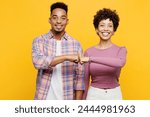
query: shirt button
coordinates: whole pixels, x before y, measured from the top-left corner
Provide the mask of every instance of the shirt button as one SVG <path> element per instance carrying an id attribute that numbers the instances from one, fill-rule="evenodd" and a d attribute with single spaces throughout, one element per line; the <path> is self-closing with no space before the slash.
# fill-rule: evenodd
<path id="1" fill-rule="evenodd" d="M 107 91 L 104 92 L 107 93 Z"/>

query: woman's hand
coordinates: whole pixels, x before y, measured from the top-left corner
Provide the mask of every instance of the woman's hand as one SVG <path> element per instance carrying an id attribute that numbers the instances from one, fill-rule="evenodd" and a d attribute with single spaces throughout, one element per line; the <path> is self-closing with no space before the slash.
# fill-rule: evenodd
<path id="1" fill-rule="evenodd" d="M 89 61 L 89 57 L 81 57 L 80 60 L 80 64 L 83 64 Z"/>

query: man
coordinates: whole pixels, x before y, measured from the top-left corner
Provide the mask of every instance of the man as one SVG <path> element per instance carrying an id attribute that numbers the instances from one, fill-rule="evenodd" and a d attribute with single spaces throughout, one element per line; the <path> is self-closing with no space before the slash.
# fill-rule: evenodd
<path id="1" fill-rule="evenodd" d="M 81 99 L 82 97 L 82 93 L 84 89 L 84 83 L 83 79 L 84 75 L 83 68 L 84 67 L 79 64 L 78 65 L 79 60 L 79 56 L 82 52 L 82 49 L 80 43 L 76 40 L 74 39 L 65 32 L 66 25 L 68 24 L 68 17 L 67 15 L 68 9 L 67 5 L 61 2 L 57 2 L 53 4 L 52 4 L 50 9 L 51 11 L 49 22 L 51 26 L 51 30 L 46 34 L 40 36 L 34 39 L 32 47 L 32 57 L 33 63 L 36 69 L 38 69 L 38 73 L 37 77 L 36 88 L 35 99 L 46 100 L 44 99 L 51 100 L 64 100 Z"/>

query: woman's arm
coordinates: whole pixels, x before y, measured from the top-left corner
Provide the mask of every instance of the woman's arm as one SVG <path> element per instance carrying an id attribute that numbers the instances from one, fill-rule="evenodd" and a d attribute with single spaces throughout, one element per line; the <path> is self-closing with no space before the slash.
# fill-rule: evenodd
<path id="1" fill-rule="evenodd" d="M 125 47 L 121 47 L 123 48 L 120 48 L 120 50 L 118 54 L 115 58 L 109 57 L 84 57 L 81 59 L 80 60 L 85 63 L 86 62 L 93 62 L 105 65 L 113 67 L 123 67 L 125 65 L 126 61 L 126 55 L 127 51 Z"/>

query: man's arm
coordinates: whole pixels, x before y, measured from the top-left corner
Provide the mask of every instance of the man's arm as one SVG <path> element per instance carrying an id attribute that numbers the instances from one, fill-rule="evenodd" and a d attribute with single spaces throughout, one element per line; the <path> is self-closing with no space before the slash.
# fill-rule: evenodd
<path id="1" fill-rule="evenodd" d="M 73 54 L 69 55 L 65 55 L 53 57 L 55 58 L 51 61 L 50 66 L 53 67 L 60 63 L 65 62 L 63 61 L 77 62 L 79 61 L 79 58 L 77 54 Z"/>
<path id="2" fill-rule="evenodd" d="M 42 37 L 38 37 L 39 38 L 35 38 L 33 41 L 32 46 L 32 61 L 34 65 L 35 68 L 38 69 L 48 69 L 50 64 L 54 57 L 55 56 L 46 56 L 43 51 L 43 46 L 44 46 L 43 42 L 44 44 L 43 39 Z"/>
<path id="3" fill-rule="evenodd" d="M 43 40 L 40 36 L 39 38 L 34 39 L 33 43 L 32 44 L 32 60 L 34 65 L 36 69 L 48 69 L 55 66 L 60 63 L 64 62 L 65 61 L 78 62 L 79 60 L 79 58 L 77 54 L 64 55 L 60 56 L 48 56 L 44 55 L 43 49 L 41 48 L 43 48 L 43 44 L 41 44 Z"/>

